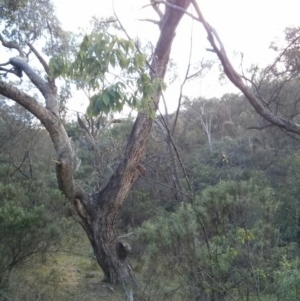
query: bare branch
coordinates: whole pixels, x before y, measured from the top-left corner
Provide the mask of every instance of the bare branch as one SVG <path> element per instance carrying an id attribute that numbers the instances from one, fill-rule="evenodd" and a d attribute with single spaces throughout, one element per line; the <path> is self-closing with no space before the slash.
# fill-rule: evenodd
<path id="1" fill-rule="evenodd" d="M 46 101 L 46 107 L 50 110 L 58 114 L 58 103 L 56 97 L 55 98 L 56 92 L 56 88 L 54 84 L 53 86 L 53 83 L 50 84 L 47 82 L 30 67 L 28 63 L 21 58 L 19 57 L 14 57 L 9 60 L 10 64 L 14 66 L 16 70 L 19 70 L 24 71 L 33 84 L 37 87 L 44 97 Z"/>
<path id="2" fill-rule="evenodd" d="M 86 134 L 86 137 L 87 139 L 91 150 L 94 151 L 97 149 L 96 144 L 94 138 L 91 134 L 89 130 L 86 126 L 85 124 L 80 117 L 78 113 L 77 114 L 77 120 L 79 125 L 83 130 Z"/>
<path id="3" fill-rule="evenodd" d="M 121 22 L 117 15 L 113 4 L 113 8 L 114 14 L 121 28 L 127 37 L 135 46 L 137 50 L 140 54 L 143 54 L 139 47 L 139 45 L 133 41 L 133 40 L 129 35 Z M 146 63 L 148 67 L 149 67 L 152 72 L 156 72 L 155 71 L 151 65 L 148 61 L 147 59 L 146 62 Z M 114 2 L 113 3 L 114 5 Z"/>
<path id="4" fill-rule="evenodd" d="M 266 125 L 258 126 L 251 126 L 246 128 L 249 130 L 253 129 L 258 130 L 263 130 L 269 128 L 273 126 L 273 124 L 264 124 Z"/>
<path id="5" fill-rule="evenodd" d="M 18 54 L 22 57 L 26 57 L 24 53 L 20 47 L 16 42 L 9 41 L 9 42 L 4 40 L 4 39 L 0 33 L 0 41 L 1 41 L 3 46 L 10 49 L 15 49 L 20 53 Z"/>
<path id="6" fill-rule="evenodd" d="M 144 177 L 146 176 L 142 176 L 140 177 L 151 182 L 153 182 L 162 186 L 170 188 L 172 190 L 174 190 L 187 197 L 191 200 L 192 198 L 191 196 L 181 190 L 179 190 L 175 188 L 172 186 L 165 184 L 161 182 L 159 182 L 150 178 Z"/>
<path id="7" fill-rule="evenodd" d="M 37 102 L 34 98 L 27 94 L 21 91 L 15 87 L 2 81 L 0 81 L 0 94 L 6 97 L 15 101 L 26 109 L 30 112 L 42 122 L 43 124 L 49 120 L 50 116 L 48 111 Z"/>
<path id="8" fill-rule="evenodd" d="M 149 22 L 153 23 L 159 26 L 160 26 L 160 22 L 156 20 L 150 19 L 146 19 L 148 18 L 144 19 L 137 19 L 138 21 Z"/>
<path id="9" fill-rule="evenodd" d="M 161 10 L 159 9 L 157 1 L 153 0 L 149 0 L 151 1 L 151 4 L 153 8 L 158 15 L 160 19 L 161 20 L 162 20 L 164 15 L 163 14 Z"/>
<path id="10" fill-rule="evenodd" d="M 8 62 L 0 64 L 0 66 L 5 66 L 10 65 L 9 60 Z"/>
<path id="11" fill-rule="evenodd" d="M 190 49 L 188 65 L 186 70 L 185 77 L 180 87 L 180 92 L 178 101 L 178 105 L 172 129 L 171 128 L 170 134 L 173 135 L 177 124 L 177 122 L 179 115 L 181 104 L 182 99 L 183 95 L 183 88 L 185 84 L 188 79 L 188 75 L 190 70 L 191 62 L 192 50 L 193 36 L 192 38 L 193 30 L 193 24 L 192 22 L 190 41 Z"/>
<path id="12" fill-rule="evenodd" d="M 48 76 L 50 74 L 50 70 L 48 64 L 46 62 L 36 49 L 32 44 L 27 41 L 26 42 L 26 43 L 30 49 L 35 55 L 36 56 L 43 67 L 44 69 Z"/>
<path id="13" fill-rule="evenodd" d="M 2 75 L 6 76 L 8 74 L 6 73 L 11 73 L 17 76 L 19 76 L 18 72 L 12 68 L 11 69 L 7 69 L 2 67 L 0 67 L 0 71 L 2 71 L 7 72 Z"/>
<path id="14" fill-rule="evenodd" d="M 170 2 L 157 0 L 157 1 L 155 0 L 155 3 L 159 4 L 163 4 L 168 7 L 181 12 L 189 16 L 194 19 L 199 21 L 199 18 L 188 12 L 187 11 L 187 10 L 183 8 L 176 5 L 171 4 Z"/>
<path id="15" fill-rule="evenodd" d="M 11 178 L 18 170 L 23 176 L 24 176 L 29 179 L 30 179 L 30 177 L 24 173 L 21 169 L 25 161 L 29 154 L 29 150 L 23 157 L 23 158 L 20 164 L 18 165 L 20 166 L 16 166 L 13 162 L 12 165 L 13 165 L 15 169 L 10 175 Z"/>
<path id="16" fill-rule="evenodd" d="M 203 73 L 203 67 L 199 70 L 198 70 L 190 75 L 187 76 L 187 80 L 189 80 L 199 75 L 199 73 L 200 75 L 202 71 Z"/>
<path id="17" fill-rule="evenodd" d="M 259 115 L 260 115 L 266 120 L 273 124 L 284 129 L 289 132 L 295 133 L 300 135 L 300 124 L 287 120 L 276 115 L 268 109 L 263 106 L 260 101 L 255 95 L 251 89 L 244 83 L 242 78 L 233 67 L 226 54 L 225 49 L 219 37 L 216 32 L 204 18 L 200 10 L 198 5 L 195 0 L 191 0 L 192 3 L 198 15 L 200 21 L 203 25 L 208 35 L 208 39 L 214 51 L 217 55 L 224 69 L 224 72 L 232 83 L 243 93 Z M 216 43 L 216 39 L 219 45 L 219 47 Z"/>
<path id="18" fill-rule="evenodd" d="M 165 129 L 167 133 L 166 136 L 165 141 L 166 141 L 168 146 L 169 146 L 170 153 L 174 152 L 172 150 L 176 151 L 175 152 L 175 154 L 183 172 L 190 191 L 192 191 L 192 187 L 185 167 L 182 160 L 176 145 L 174 142 L 174 140 L 171 132 L 168 127 L 168 125 L 161 112 L 159 110 L 160 116 L 160 118 L 158 115 L 158 118 Z M 174 163 L 174 168 L 176 171 L 176 163 Z M 180 180 L 178 180 L 179 187 L 180 186 Z M 164 134 L 163 132 L 162 130 L 162 134 Z"/>

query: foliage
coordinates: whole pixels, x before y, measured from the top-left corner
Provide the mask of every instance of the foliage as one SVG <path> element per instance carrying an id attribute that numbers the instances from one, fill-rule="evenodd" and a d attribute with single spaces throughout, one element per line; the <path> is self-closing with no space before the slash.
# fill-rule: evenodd
<path id="1" fill-rule="evenodd" d="M 275 288 L 272 270 L 279 268 L 279 262 L 282 254 L 288 254 L 288 249 L 281 249 L 277 246 L 279 230 L 274 227 L 274 221 L 275 213 L 278 207 L 278 202 L 274 197 L 274 192 L 260 174 L 248 181 L 233 181 L 221 182 L 216 186 L 205 189 L 202 194 L 197 197 L 193 204 L 180 206 L 177 211 L 170 215 L 164 214 L 155 219 L 144 224 L 142 228 L 138 230 L 139 243 L 148 245 L 147 254 L 149 268 L 155 264 L 157 274 L 162 268 L 164 276 L 172 279 L 179 287 L 179 291 L 190 300 L 199 300 L 208 298 L 212 300 L 226 300 L 235 297 L 242 297 L 250 294 L 259 298 L 264 294 L 275 293 Z M 157 280 L 161 281 L 159 275 Z"/>
<path id="2" fill-rule="evenodd" d="M 55 9 L 53 4 L 51 1 L 43 0 L 2 0 L 0 3 L 0 17 L 2 28 L 2 33 L 6 39 L 17 42 L 20 46 L 24 46 L 26 42 L 32 43 L 43 37 L 43 38 L 47 37 L 47 42 L 44 49 L 47 55 L 52 54 L 54 49 L 56 52 L 60 52 L 64 41 L 67 36 L 62 30 L 59 22 L 55 14 Z"/>
<path id="3" fill-rule="evenodd" d="M 149 74 L 145 71 L 146 59 L 144 55 L 138 52 L 132 42 L 109 33 L 108 31 L 93 33 L 89 35 L 85 35 L 74 60 L 72 61 L 63 56 L 58 55 L 51 58 L 50 63 L 50 70 L 53 77 L 63 76 L 76 81 L 78 88 L 86 88 L 94 91 L 94 95 L 90 97 L 90 103 L 86 113 L 90 116 L 97 116 L 102 112 L 107 114 L 112 111 L 120 112 L 126 104 L 134 108 L 144 109 L 153 117 L 154 111 L 149 106 L 149 101 L 154 92 L 158 89 L 165 89 L 165 84 L 160 79 L 156 79 L 151 82 Z M 107 85 L 108 78 L 117 82 Z M 122 71 L 126 73 L 124 77 Z"/>
<path id="4" fill-rule="evenodd" d="M 300 226 L 299 193 L 299 169 L 300 159 L 297 153 L 296 154 L 286 157 L 281 166 L 281 172 L 286 174 L 284 178 L 280 185 L 279 195 L 282 200 L 281 209 L 277 215 L 278 224 L 281 228 L 282 236 L 285 241 L 292 242 L 300 243 Z"/>
<path id="5" fill-rule="evenodd" d="M 20 182 L 27 179 L 36 179 L 48 181 L 48 185 L 52 185 L 55 178 L 55 170 L 52 162 L 51 161 L 54 157 L 54 151 L 49 138 L 45 131 L 37 123 L 36 119 L 23 108 L 18 105 L 11 106 L 4 103 L 6 102 L 0 102 L 0 151 L 1 155 L 0 166 L 0 179 L 2 183 L 11 183 L 15 181 Z"/>
<path id="6" fill-rule="evenodd" d="M 278 286 L 279 296 L 280 300 L 293 301 L 299 301 L 300 289 L 299 285 L 300 281 L 299 258 L 294 259 L 296 260 L 291 261 L 284 257 L 281 262 L 281 266 L 280 267 L 275 274 L 276 279 L 278 282 Z"/>
<path id="7" fill-rule="evenodd" d="M 0 283 L 5 284 L 11 270 L 16 266 L 22 263 L 32 255 L 44 253 L 60 241 L 60 235 L 59 226 L 60 222 L 55 218 L 54 203 L 52 211 L 47 208 L 47 203 L 60 199 L 60 193 L 56 190 L 48 189 L 41 183 L 27 183 L 27 185 L 14 184 L 4 185 L 0 183 L 0 193 L 1 197 L 0 212 Z"/>

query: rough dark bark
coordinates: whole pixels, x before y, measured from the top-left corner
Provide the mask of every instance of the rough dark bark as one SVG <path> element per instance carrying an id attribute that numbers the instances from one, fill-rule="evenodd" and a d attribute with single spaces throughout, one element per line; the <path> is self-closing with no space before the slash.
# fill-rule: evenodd
<path id="1" fill-rule="evenodd" d="M 137 117 L 133 127 L 124 153 L 116 170 L 105 187 L 95 195 L 89 195 L 79 187 L 73 177 L 73 173 L 76 163 L 76 158 L 65 129 L 60 119 L 55 81 L 51 79 L 47 81 L 37 74 L 26 61 L 19 57 L 13 57 L 9 62 L 16 70 L 20 70 L 25 73 L 33 84 L 39 89 L 45 100 L 45 107 L 38 103 L 34 98 L 8 83 L 0 80 L 0 94 L 17 102 L 38 118 L 48 131 L 56 151 L 57 156 L 56 161 L 58 186 L 72 204 L 77 214 L 81 225 L 85 231 L 92 245 L 99 264 L 103 270 L 107 282 L 114 283 L 135 282 L 134 274 L 127 258 L 129 248 L 124 242 L 118 241 L 114 231 L 114 222 L 119 209 L 122 205 L 132 187 L 138 178 L 146 171 L 139 163 L 144 153 L 145 147 L 149 137 L 153 121 L 146 113 L 140 112 Z M 183 9 L 181 11 L 175 10 L 167 6 L 164 14 L 161 19 L 160 24 L 161 33 L 157 43 L 153 60 L 151 64 L 151 79 L 164 78 L 176 28 L 180 21 L 191 0 L 176 0 L 171 3 Z M 160 91 L 156 91 L 152 98 L 152 108 L 156 111 L 160 96 Z M 28 45 L 32 50 L 48 73 L 48 68 L 45 62 L 32 45 Z"/>

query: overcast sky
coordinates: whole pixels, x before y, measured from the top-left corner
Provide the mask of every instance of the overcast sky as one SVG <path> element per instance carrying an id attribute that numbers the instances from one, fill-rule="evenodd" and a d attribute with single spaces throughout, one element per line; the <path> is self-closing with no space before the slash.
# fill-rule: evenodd
<path id="1" fill-rule="evenodd" d="M 242 0 L 197 0 L 206 20 L 217 30 L 223 42 L 229 56 L 238 65 L 239 61 L 238 56 L 233 54 L 241 52 L 244 54 L 244 68 L 248 67 L 252 64 L 266 65 L 272 61 L 274 54 L 269 50 L 269 46 L 272 41 L 282 39 L 284 27 L 293 26 L 300 26 L 300 20 L 299 16 L 300 6 L 300 0 L 254 0 L 250 1 Z M 65 29 L 74 31 L 79 27 L 86 27 L 92 16 L 104 17 L 113 16 L 112 1 L 106 0 L 87 0 L 83 1 L 65 0 L 55 0 L 59 18 L 62 22 Z M 138 21 L 139 18 L 157 18 L 150 7 L 141 9 L 144 4 L 148 4 L 149 0 L 114 0 L 115 11 L 128 32 L 132 37 L 139 36 L 142 41 L 150 40 L 155 45 L 159 32 L 154 24 Z M 178 65 L 178 80 L 168 90 L 166 97 L 171 111 L 176 107 L 179 84 L 182 79 L 188 59 L 191 21 L 187 15 L 179 26 L 172 50 L 172 57 Z M 232 85 L 221 85 L 218 81 L 218 73 L 214 73 L 205 77 L 204 81 L 188 85 L 184 91 L 188 96 L 199 95 L 208 97 L 219 96 L 226 92 L 235 91 Z M 194 24 L 193 47 L 193 62 L 199 61 L 203 58 L 214 59 L 214 53 L 208 53 L 205 49 L 208 45 L 205 34 L 200 24 Z"/>

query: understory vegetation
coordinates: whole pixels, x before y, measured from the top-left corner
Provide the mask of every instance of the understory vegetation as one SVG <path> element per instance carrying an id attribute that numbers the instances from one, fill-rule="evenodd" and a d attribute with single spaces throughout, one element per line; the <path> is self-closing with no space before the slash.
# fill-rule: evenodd
<path id="1" fill-rule="evenodd" d="M 249 129 L 258 119 L 249 107 L 245 109 L 245 102 L 242 96 L 231 94 L 218 99 L 202 99 L 186 100 L 172 138 L 186 171 L 177 164 L 177 171 L 184 190 L 180 191 L 174 184 L 174 173 L 172 158 L 164 138 L 165 134 L 158 122 L 154 127 L 143 164 L 147 167 L 147 172 L 137 183 L 119 214 L 115 227 L 120 240 L 131 245 L 131 259 L 139 284 L 135 294 L 137 300 L 299 300 L 300 288 L 299 256 L 300 224 L 298 180 L 300 176 L 299 142 L 287 136 L 275 127 L 261 130 Z M 18 105 L 9 106 L 1 101 L 1 158 L 0 173 L 1 179 L 0 238 L 2 298 L 17 300 L 96 300 L 100 295 L 109 300 L 124 300 L 127 287 L 115 287 L 99 282 L 103 276 L 94 258 L 93 251 L 72 214 L 72 209 L 56 187 L 52 147 L 46 132 Z M 94 169 L 95 152 L 89 148 L 78 122 L 66 122 L 67 131 L 81 162 L 76 175 L 82 186 L 91 188 L 100 179 L 104 185 L 114 169 L 130 128 L 131 119 L 105 127 L 108 118 L 102 117 L 98 120 L 96 142 L 102 155 L 100 163 L 107 168 Z M 213 104 L 209 146 L 206 132 L 195 114 L 203 109 L 207 103 Z M 166 117 L 173 121 L 174 113 Z M 187 193 L 189 184 L 193 193 Z"/>

